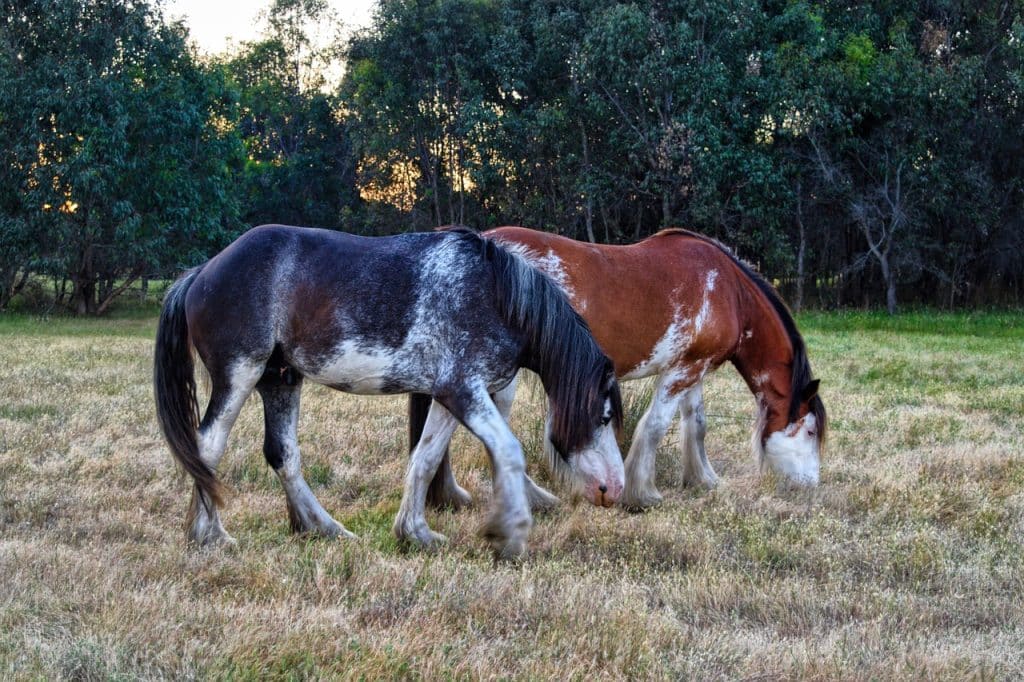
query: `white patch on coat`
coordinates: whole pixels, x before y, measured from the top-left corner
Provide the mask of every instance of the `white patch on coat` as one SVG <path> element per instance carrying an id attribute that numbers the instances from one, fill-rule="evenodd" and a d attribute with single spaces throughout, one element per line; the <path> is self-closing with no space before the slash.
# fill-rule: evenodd
<path id="1" fill-rule="evenodd" d="M 820 478 L 820 465 L 818 440 L 815 435 L 816 420 L 813 414 L 808 414 L 799 422 L 789 425 L 786 429 L 773 433 L 765 442 L 764 447 L 763 462 L 776 473 L 795 485 L 810 487 L 818 485 Z"/>
<path id="2" fill-rule="evenodd" d="M 641 502 L 650 501 L 654 498 L 660 499 L 655 487 L 655 463 L 657 447 L 667 432 L 678 410 L 683 394 L 671 394 L 671 387 L 678 382 L 686 382 L 690 379 L 687 374 L 669 371 L 660 376 L 653 390 L 651 402 L 637 425 L 626 461 L 627 477 L 627 489 L 623 499 L 628 506 L 645 506 Z"/>
<path id="3" fill-rule="evenodd" d="M 623 381 L 646 377 L 661 373 L 665 369 L 673 364 L 679 356 L 693 341 L 709 320 L 711 313 L 710 293 L 714 291 L 718 274 L 718 270 L 709 270 L 706 276 L 700 309 L 692 320 L 683 315 L 681 308 L 676 307 L 670 324 L 651 352 L 650 356 L 628 372 L 622 377 Z M 707 372 L 710 365 L 710 358 L 699 371 L 700 376 Z"/>
<path id="4" fill-rule="evenodd" d="M 363 346 L 355 341 L 347 340 L 336 346 L 331 359 L 319 367 L 317 371 L 308 376 L 319 383 L 334 385 L 344 384 L 349 392 L 359 394 L 375 394 L 380 392 L 385 380 L 389 376 L 397 358 L 397 354 L 393 351 Z"/>
<path id="5" fill-rule="evenodd" d="M 407 470 L 405 487 L 399 511 L 394 521 L 393 530 L 400 539 L 412 540 L 423 546 L 428 547 L 444 540 L 444 536 L 433 532 L 427 524 L 424 513 L 425 500 L 429 484 L 458 423 L 454 417 L 435 400 L 431 405 L 420 440 L 411 455 Z"/>
<path id="6" fill-rule="evenodd" d="M 614 429 L 608 425 L 598 428 L 598 434 L 589 446 L 582 449 L 571 459 L 573 473 L 577 478 L 586 498 L 593 504 L 599 506 L 612 506 L 622 494 L 625 484 L 625 474 L 622 456 L 618 446 Z M 599 491 L 602 486 L 607 489 L 603 492 Z"/>
<path id="7" fill-rule="evenodd" d="M 462 289 L 465 271 L 460 262 L 460 251 L 454 238 L 443 240 L 424 253 L 418 286 L 419 297 L 414 307 L 414 320 L 401 347 L 396 349 L 370 344 L 364 339 L 345 339 L 335 346 L 328 360 L 320 365 L 315 372 L 306 373 L 312 380 L 331 385 L 344 385 L 347 392 L 359 394 L 380 394 L 387 379 L 396 376 L 400 367 L 413 359 L 418 363 L 427 360 L 437 363 L 424 379 L 424 385 L 410 388 L 427 391 L 434 379 L 455 373 L 452 353 L 444 352 L 447 347 L 458 348 L 469 339 L 452 339 L 452 329 L 442 328 L 444 321 L 437 311 L 445 309 L 444 300 Z M 301 352 L 296 352 L 296 362 L 300 367 L 312 364 Z"/>
<path id="8" fill-rule="evenodd" d="M 224 400 L 218 416 L 208 424 L 206 428 L 201 428 L 197 435 L 200 459 L 209 467 L 215 471 L 223 455 L 229 433 L 244 403 L 252 391 L 263 372 L 263 365 L 242 360 L 233 365 L 229 372 L 230 391 Z"/>
<path id="9" fill-rule="evenodd" d="M 548 249 L 546 253 L 542 255 L 523 244 L 518 242 L 496 239 L 509 252 L 525 261 L 531 266 L 541 271 L 557 284 L 570 300 L 574 306 L 580 306 L 576 309 L 582 312 L 586 309 L 586 302 L 577 300 L 573 289 L 570 284 L 562 259 L 552 249 Z"/>
<path id="10" fill-rule="evenodd" d="M 689 330 L 692 324 L 690 320 L 684 317 L 680 309 L 676 308 L 673 318 L 662 336 L 655 345 L 651 352 L 650 356 L 628 372 L 620 380 L 626 381 L 659 374 L 674 363 L 678 356 L 693 341 L 693 334 Z"/>
<path id="11" fill-rule="evenodd" d="M 714 291 L 716 280 L 718 276 L 718 271 L 714 269 L 708 271 L 706 277 L 704 289 L 702 293 L 702 304 L 694 320 L 693 326 L 695 335 L 701 331 L 709 319 L 711 312 L 711 306 L 710 293 Z"/>

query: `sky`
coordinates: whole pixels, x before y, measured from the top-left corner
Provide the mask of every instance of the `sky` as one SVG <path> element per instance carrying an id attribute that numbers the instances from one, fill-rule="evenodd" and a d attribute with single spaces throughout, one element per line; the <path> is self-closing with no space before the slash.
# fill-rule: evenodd
<path id="1" fill-rule="evenodd" d="M 257 16 L 270 5 L 270 0 L 168 0 L 165 4 L 165 16 L 171 19 L 184 18 L 192 37 L 202 51 L 210 53 L 222 52 L 231 45 L 257 37 Z M 376 0 L 328 0 L 349 31 L 369 24 Z"/>

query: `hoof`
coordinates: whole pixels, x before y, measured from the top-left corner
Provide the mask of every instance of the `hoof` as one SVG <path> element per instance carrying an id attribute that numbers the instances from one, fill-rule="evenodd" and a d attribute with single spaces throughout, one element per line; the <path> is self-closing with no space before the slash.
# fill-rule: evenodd
<path id="1" fill-rule="evenodd" d="M 355 539 L 357 536 L 351 532 L 321 509 L 317 510 L 304 507 L 300 508 L 293 505 L 289 501 L 288 505 L 289 521 L 292 533 L 299 535 L 305 535 L 320 536 L 328 538 L 340 538 Z"/>
<path id="2" fill-rule="evenodd" d="M 525 541 L 508 541 L 500 544 L 491 543 L 495 562 L 509 562 L 514 563 L 523 561 L 527 556 L 527 545 Z"/>
<path id="3" fill-rule="evenodd" d="M 638 492 L 626 491 L 619 500 L 619 505 L 624 509 L 631 512 L 642 512 L 662 504 L 663 498 L 657 490 L 652 488 L 651 490 Z"/>
<path id="4" fill-rule="evenodd" d="M 190 531 L 187 537 L 188 543 L 194 546 L 202 548 L 231 548 L 236 547 L 238 543 L 236 539 L 220 527 L 208 527 L 202 532 L 198 532 L 194 529 Z"/>
<path id="5" fill-rule="evenodd" d="M 356 539 L 357 536 L 332 519 L 332 523 L 323 522 L 297 525 L 292 524 L 291 529 L 293 534 L 305 536 L 317 536 L 330 539 L 340 538 L 351 539 Z"/>
<path id="6" fill-rule="evenodd" d="M 447 542 L 447 538 L 442 534 L 432 531 L 425 523 L 415 524 L 410 524 L 402 520 L 397 520 L 392 530 L 399 541 L 411 547 L 426 551 L 436 551 Z"/>
<path id="7" fill-rule="evenodd" d="M 318 525 L 304 532 L 312 535 L 316 535 L 331 539 L 340 538 L 355 540 L 358 537 L 336 521 L 331 524 Z"/>
<path id="8" fill-rule="evenodd" d="M 529 518 L 512 523 L 504 523 L 499 519 L 493 518 L 480 528 L 480 535 L 486 539 L 492 548 L 496 562 L 513 561 L 519 561 L 525 558 L 527 553 L 527 540 L 531 523 Z"/>

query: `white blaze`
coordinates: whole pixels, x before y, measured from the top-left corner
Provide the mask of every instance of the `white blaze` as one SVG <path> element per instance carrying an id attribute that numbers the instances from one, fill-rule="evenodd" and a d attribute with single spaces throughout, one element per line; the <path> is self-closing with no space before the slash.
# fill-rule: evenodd
<path id="1" fill-rule="evenodd" d="M 820 466 L 818 442 L 814 432 L 816 425 L 816 420 L 813 414 L 807 414 L 801 423 L 789 425 L 785 430 L 775 432 L 765 441 L 764 452 L 765 460 L 774 472 L 796 485 L 812 487 L 818 485 L 820 476 Z"/>

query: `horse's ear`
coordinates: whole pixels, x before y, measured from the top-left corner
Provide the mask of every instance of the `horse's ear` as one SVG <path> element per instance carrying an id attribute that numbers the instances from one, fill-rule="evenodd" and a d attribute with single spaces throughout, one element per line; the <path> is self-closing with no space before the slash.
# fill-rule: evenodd
<path id="1" fill-rule="evenodd" d="M 818 392 L 820 380 L 814 379 L 807 384 L 803 389 L 801 393 L 801 400 L 804 402 L 808 401 L 815 396 Z"/>

